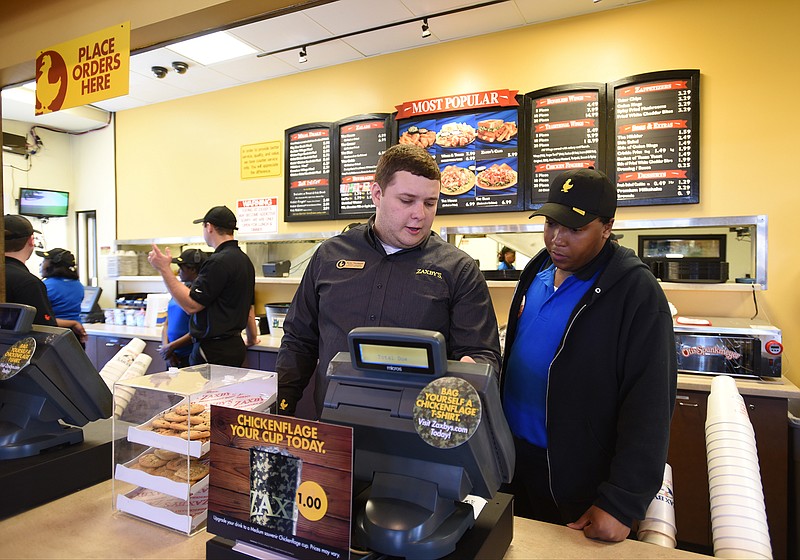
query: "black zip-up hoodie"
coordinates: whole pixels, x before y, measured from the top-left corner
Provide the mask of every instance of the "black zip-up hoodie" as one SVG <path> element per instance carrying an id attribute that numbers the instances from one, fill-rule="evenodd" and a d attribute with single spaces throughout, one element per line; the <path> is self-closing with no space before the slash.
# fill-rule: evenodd
<path id="1" fill-rule="evenodd" d="M 590 278 L 599 268 L 603 268 L 599 277 L 573 311 L 549 371 L 546 415 L 551 492 L 563 516 L 569 521 L 575 521 L 592 505 L 596 505 L 630 527 L 634 520 L 642 519 L 648 506 L 661 487 L 669 440 L 669 429 L 676 395 L 677 369 L 672 319 L 665 295 L 652 274 L 633 251 L 609 240 L 597 257 L 575 274 L 581 278 Z M 546 250 L 542 250 L 524 269 L 511 304 L 501 380 L 501 394 L 510 350 L 514 342 L 520 307 L 526 292 L 536 274 L 552 263 Z"/>

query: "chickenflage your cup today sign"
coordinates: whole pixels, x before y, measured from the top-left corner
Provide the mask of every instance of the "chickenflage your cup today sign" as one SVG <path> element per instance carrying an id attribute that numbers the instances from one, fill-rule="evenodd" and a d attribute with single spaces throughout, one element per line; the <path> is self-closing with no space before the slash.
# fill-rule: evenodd
<path id="1" fill-rule="evenodd" d="M 129 88 L 130 21 L 39 51 L 36 61 L 36 116 L 128 94 Z"/>

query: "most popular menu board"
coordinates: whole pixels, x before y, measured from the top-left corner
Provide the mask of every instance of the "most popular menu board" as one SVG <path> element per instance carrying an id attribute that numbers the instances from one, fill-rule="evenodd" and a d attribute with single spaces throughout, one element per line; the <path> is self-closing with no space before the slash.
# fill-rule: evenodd
<path id="1" fill-rule="evenodd" d="M 441 194 L 438 204 L 437 214 L 452 214 L 493 211 L 518 211 L 524 208 L 524 191 L 519 181 L 520 159 L 518 134 L 519 130 L 520 110 L 515 107 L 425 116 L 401 121 L 398 125 L 398 143 L 403 144 L 416 144 L 428 150 L 435 159 L 441 171 Z"/>
<path id="2" fill-rule="evenodd" d="M 374 211 L 370 188 L 374 180 L 378 159 L 389 146 L 389 138 L 390 114 L 373 114 L 348 118 L 337 122 L 335 126 L 337 143 L 336 144 L 337 162 L 338 194 L 336 209 L 336 217 L 369 217 Z"/>
<path id="3" fill-rule="evenodd" d="M 525 94 L 525 105 L 530 124 L 529 146 L 530 156 L 530 175 L 526 174 L 530 188 L 530 208 L 538 208 L 546 201 L 550 185 L 557 175 L 569 169 L 593 167 L 599 169 L 603 168 L 605 151 L 605 84 L 574 84 L 544 89 Z"/>
<path id="4" fill-rule="evenodd" d="M 609 113 L 611 117 L 609 139 L 615 147 L 609 155 L 608 174 L 616 180 L 618 192 L 618 206 L 693 203 L 699 203 L 699 70 L 677 70 L 638 75 L 608 84 Z"/>
<path id="5" fill-rule="evenodd" d="M 331 164 L 332 142 L 332 123 L 311 123 L 288 129 L 285 134 L 286 153 L 285 206 L 285 221 L 296 221 L 333 219 L 331 200 L 332 168 Z"/>

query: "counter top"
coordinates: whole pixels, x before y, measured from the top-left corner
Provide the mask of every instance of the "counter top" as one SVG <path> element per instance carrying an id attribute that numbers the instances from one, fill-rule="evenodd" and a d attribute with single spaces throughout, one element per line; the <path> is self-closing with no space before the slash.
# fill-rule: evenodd
<path id="1" fill-rule="evenodd" d="M 146 341 L 161 342 L 161 327 L 143 327 L 116 325 L 104 323 L 87 323 L 83 325 L 88 335 L 99 336 L 116 336 L 128 338 L 136 337 Z M 250 348 L 251 350 L 264 351 L 277 351 L 280 346 L 281 338 L 268 335 L 259 335 L 260 342 Z"/>
<path id="2" fill-rule="evenodd" d="M 734 378 L 740 395 L 775 397 L 791 399 L 800 399 L 800 389 L 785 377 L 781 377 L 767 380 L 761 379 L 752 379 Z M 710 391 L 713 376 L 686 374 L 678 374 L 678 381 L 677 386 L 679 390 Z"/>
<path id="3" fill-rule="evenodd" d="M 112 481 L 108 480 L 50 503 L 3 520 L 0 524 L 0 559 L 32 558 L 101 558 L 204 559 L 206 542 L 214 536 L 204 531 L 191 537 L 112 511 Z M 561 526 L 520 518 L 514 518 L 514 537 L 505 559 L 570 558 L 626 559 L 631 558 L 703 558 L 703 556 L 688 552 L 630 540 L 614 544 L 604 543 L 586 539 L 581 532 Z"/>

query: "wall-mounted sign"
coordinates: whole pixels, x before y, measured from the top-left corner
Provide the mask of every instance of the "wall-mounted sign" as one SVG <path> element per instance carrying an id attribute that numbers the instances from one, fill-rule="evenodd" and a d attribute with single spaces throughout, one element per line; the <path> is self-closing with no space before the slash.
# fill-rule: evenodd
<path id="1" fill-rule="evenodd" d="M 246 179 L 277 176 L 281 176 L 281 142 L 277 141 L 259 143 L 240 146 L 240 155 L 241 179 Z"/>
<path id="2" fill-rule="evenodd" d="M 338 179 L 336 210 L 337 217 L 369 217 L 375 210 L 371 197 L 371 186 L 374 181 L 378 159 L 389 146 L 390 114 L 370 114 L 352 117 L 338 121 L 335 125 L 335 151 L 337 155 L 334 162 L 336 170 L 335 175 Z"/>
<path id="3" fill-rule="evenodd" d="M 277 233 L 278 229 L 278 201 L 277 197 L 262 198 L 242 199 L 237 201 L 237 223 L 239 233 Z"/>
<path id="4" fill-rule="evenodd" d="M 331 187 L 333 183 L 331 159 L 333 134 L 331 123 L 311 123 L 294 127 L 285 131 L 286 140 L 285 209 L 285 221 L 321 220 L 333 218 L 332 196 Z"/>
<path id="5" fill-rule="evenodd" d="M 97 32 L 39 51 L 36 60 L 36 116 L 129 94 L 130 21 Z"/>
<path id="6" fill-rule="evenodd" d="M 676 70 L 637 75 L 608 84 L 607 95 L 609 118 L 608 145 L 616 147 L 609 152 L 608 175 L 616 180 L 619 206 L 694 203 L 699 201 L 699 70 Z"/>
<path id="7" fill-rule="evenodd" d="M 555 177 L 562 172 L 570 169 L 591 167 L 603 169 L 605 161 L 605 84 L 573 84 L 539 90 L 525 95 L 525 112 L 530 126 L 528 147 L 530 156 L 526 183 L 530 185 L 530 208 L 538 208 L 546 201 L 550 185 Z"/>
<path id="8" fill-rule="evenodd" d="M 496 91 L 452 96 L 408 103 L 398 106 L 403 115 L 415 115 L 409 119 L 397 113 L 396 119 L 403 120 L 397 124 L 398 143 L 418 145 L 428 150 L 435 159 L 441 170 L 441 194 L 438 204 L 437 214 L 456 214 L 480 212 L 517 211 L 524 209 L 525 195 L 520 176 L 522 156 L 519 146 L 525 146 L 519 140 L 521 109 L 513 91 L 496 89 Z"/>

